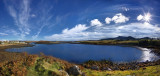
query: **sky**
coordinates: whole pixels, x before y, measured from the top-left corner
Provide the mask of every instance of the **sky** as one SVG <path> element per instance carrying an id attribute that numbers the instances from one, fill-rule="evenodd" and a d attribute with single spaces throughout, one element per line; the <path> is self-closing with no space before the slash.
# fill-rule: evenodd
<path id="1" fill-rule="evenodd" d="M 120 36 L 132 36 L 137 38 L 146 37 L 151 37 L 155 38 L 160 37 L 160 1 L 158 0 L 0 0 L 0 40 L 39 40 L 62 41 L 66 41 L 89 40 L 96 40 L 106 38 L 110 38 Z"/>

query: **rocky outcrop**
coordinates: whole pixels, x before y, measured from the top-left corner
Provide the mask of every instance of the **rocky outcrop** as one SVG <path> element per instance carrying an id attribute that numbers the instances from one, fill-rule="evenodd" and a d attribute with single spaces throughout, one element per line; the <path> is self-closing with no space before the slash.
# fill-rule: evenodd
<path id="1" fill-rule="evenodd" d="M 71 75 L 77 76 L 82 74 L 81 70 L 80 69 L 77 65 L 72 66 L 74 67 L 69 68 L 68 73 Z"/>

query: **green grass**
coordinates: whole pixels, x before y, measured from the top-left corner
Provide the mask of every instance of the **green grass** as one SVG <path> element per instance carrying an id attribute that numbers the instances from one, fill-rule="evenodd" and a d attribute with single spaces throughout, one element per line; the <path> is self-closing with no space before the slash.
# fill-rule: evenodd
<path id="1" fill-rule="evenodd" d="M 87 76 L 127 76 L 128 75 L 135 76 L 133 75 L 138 76 L 159 76 L 160 74 L 160 65 L 155 65 L 157 66 L 151 66 L 147 67 L 144 69 L 145 68 L 141 68 L 138 70 L 132 70 L 118 71 L 120 70 L 116 71 L 99 71 L 87 69 L 83 70 L 83 72 L 85 72 Z"/>
<path id="2" fill-rule="evenodd" d="M 37 60 L 34 66 L 28 68 L 27 76 L 62 76 L 66 73 L 62 67 L 64 66 L 64 65 L 58 62 L 56 62 L 50 63 L 45 60 L 46 59 L 40 58 L 38 59 Z"/>
<path id="3" fill-rule="evenodd" d="M 138 41 L 136 40 L 128 40 L 124 41 L 114 40 L 103 40 L 99 41 L 76 41 L 81 43 L 84 44 L 90 44 L 103 45 L 110 45 L 123 44 L 138 44 Z"/>

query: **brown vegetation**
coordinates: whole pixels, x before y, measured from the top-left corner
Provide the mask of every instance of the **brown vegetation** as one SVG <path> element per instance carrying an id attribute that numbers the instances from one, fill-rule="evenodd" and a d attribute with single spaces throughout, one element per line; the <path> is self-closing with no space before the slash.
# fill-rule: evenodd
<path id="1" fill-rule="evenodd" d="M 32 66 L 35 62 L 37 57 L 39 56 L 35 55 L 27 55 L 26 53 L 22 53 L 24 54 L 23 57 L 24 58 L 19 58 L 15 60 L 3 62 L 0 63 L 0 75 L 3 76 L 25 76 L 27 73 L 27 68 L 28 66 Z"/>
<path id="2" fill-rule="evenodd" d="M 5 49 L 14 48 L 28 47 L 32 47 L 34 45 L 26 44 L 7 44 L 3 45 L 0 45 L 0 62 L 10 61 L 15 60 L 17 60 L 19 58 L 23 58 L 23 56 L 24 58 L 23 53 L 22 53 L 9 52 L 5 51 Z"/>
<path id="3" fill-rule="evenodd" d="M 90 60 L 82 64 L 85 68 L 92 69 L 93 69 L 94 65 L 95 66 L 99 68 L 95 70 L 108 70 L 109 67 L 111 70 L 123 70 L 121 71 L 126 70 L 135 70 L 140 68 L 143 67 L 151 66 L 160 65 L 160 60 L 155 61 L 151 62 L 148 61 L 144 62 L 137 62 L 123 63 L 117 64 L 110 61 L 104 60 L 98 61 L 94 61 Z"/>
<path id="4" fill-rule="evenodd" d="M 34 43 L 39 44 L 57 44 L 61 42 L 56 41 L 52 42 L 54 41 L 38 41 Z"/>

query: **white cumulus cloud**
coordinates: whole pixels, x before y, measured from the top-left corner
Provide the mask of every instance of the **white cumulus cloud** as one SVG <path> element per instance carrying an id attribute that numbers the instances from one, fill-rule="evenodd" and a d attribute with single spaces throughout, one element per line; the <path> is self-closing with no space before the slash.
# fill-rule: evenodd
<path id="1" fill-rule="evenodd" d="M 105 20 L 106 24 L 111 24 L 109 23 L 113 20 L 111 18 L 107 17 Z"/>
<path id="2" fill-rule="evenodd" d="M 46 41 L 47 40 L 63 41 L 69 41 L 86 40 L 96 40 L 106 38 L 108 38 L 120 36 L 131 36 L 139 38 L 144 37 L 160 37 L 159 35 L 160 33 L 160 27 L 159 27 L 156 25 L 154 25 L 146 21 L 147 22 L 135 22 L 127 24 L 119 24 L 117 27 L 117 24 L 114 24 L 109 26 L 105 26 L 105 25 L 110 24 L 111 21 L 114 21 L 116 23 L 126 23 L 124 22 L 129 21 L 129 18 L 120 13 L 117 14 L 111 18 L 107 17 L 106 18 L 105 20 L 106 24 L 102 24 L 98 19 L 95 19 L 91 20 L 91 22 L 90 26 L 87 27 L 85 24 L 79 24 L 74 27 L 70 29 L 67 28 L 63 30 L 62 31 L 60 34 L 54 34 L 50 36 L 45 36 Z M 140 17 L 136 19 L 140 19 L 138 20 L 145 19 Z M 100 27 L 93 27 L 95 26 L 102 26 Z M 148 17 L 150 17 L 149 15 Z"/>
<path id="3" fill-rule="evenodd" d="M 121 36 L 125 36 L 142 37 L 159 37 L 160 31 L 160 27 L 156 26 L 146 22 L 147 23 L 132 23 L 124 25 L 118 25 L 120 26 L 115 25 L 107 26 L 98 27 L 94 28 L 90 27 L 86 27 L 86 26 L 81 24 L 77 25 L 74 27 L 70 29 L 66 29 L 62 30 L 62 33 L 58 34 L 54 34 L 50 36 L 45 36 L 45 39 L 49 40 L 62 41 L 60 40 L 68 41 L 85 40 L 96 40 L 106 38 Z"/>
<path id="4" fill-rule="evenodd" d="M 150 22 L 150 20 L 153 20 L 151 19 L 152 15 L 148 12 L 149 13 L 145 13 L 144 16 L 140 14 L 141 15 L 137 16 L 137 20 L 139 21 Z"/>
<path id="5" fill-rule="evenodd" d="M 120 13 L 116 14 L 116 15 L 112 17 L 112 21 L 114 21 L 116 23 L 124 23 L 130 20 L 129 19 L 129 18 L 125 16 L 121 13 Z"/>
<path id="6" fill-rule="evenodd" d="M 102 23 L 97 19 L 93 19 L 95 20 L 91 20 L 90 24 L 91 22 L 91 26 L 102 26 Z"/>
<path id="7" fill-rule="evenodd" d="M 139 21 L 143 19 L 143 16 L 140 14 L 137 18 L 138 22 Z"/>
<path id="8" fill-rule="evenodd" d="M 85 24 L 79 24 L 77 25 L 71 29 L 69 29 L 67 28 L 62 31 L 62 33 L 67 34 L 69 34 L 81 32 L 87 29 L 88 27 L 87 28 Z"/>
<path id="9" fill-rule="evenodd" d="M 85 33 L 83 32 L 89 28 L 84 24 L 79 24 L 74 27 L 70 29 L 67 28 L 61 31 L 63 32 L 60 34 L 54 34 L 50 36 L 45 36 L 45 39 L 50 40 L 72 40 L 70 41 L 74 40 L 72 41 L 76 40 L 80 40 L 84 38 L 81 37 L 89 35 L 87 34 L 89 33 Z M 86 39 L 85 37 L 84 39 Z"/>

